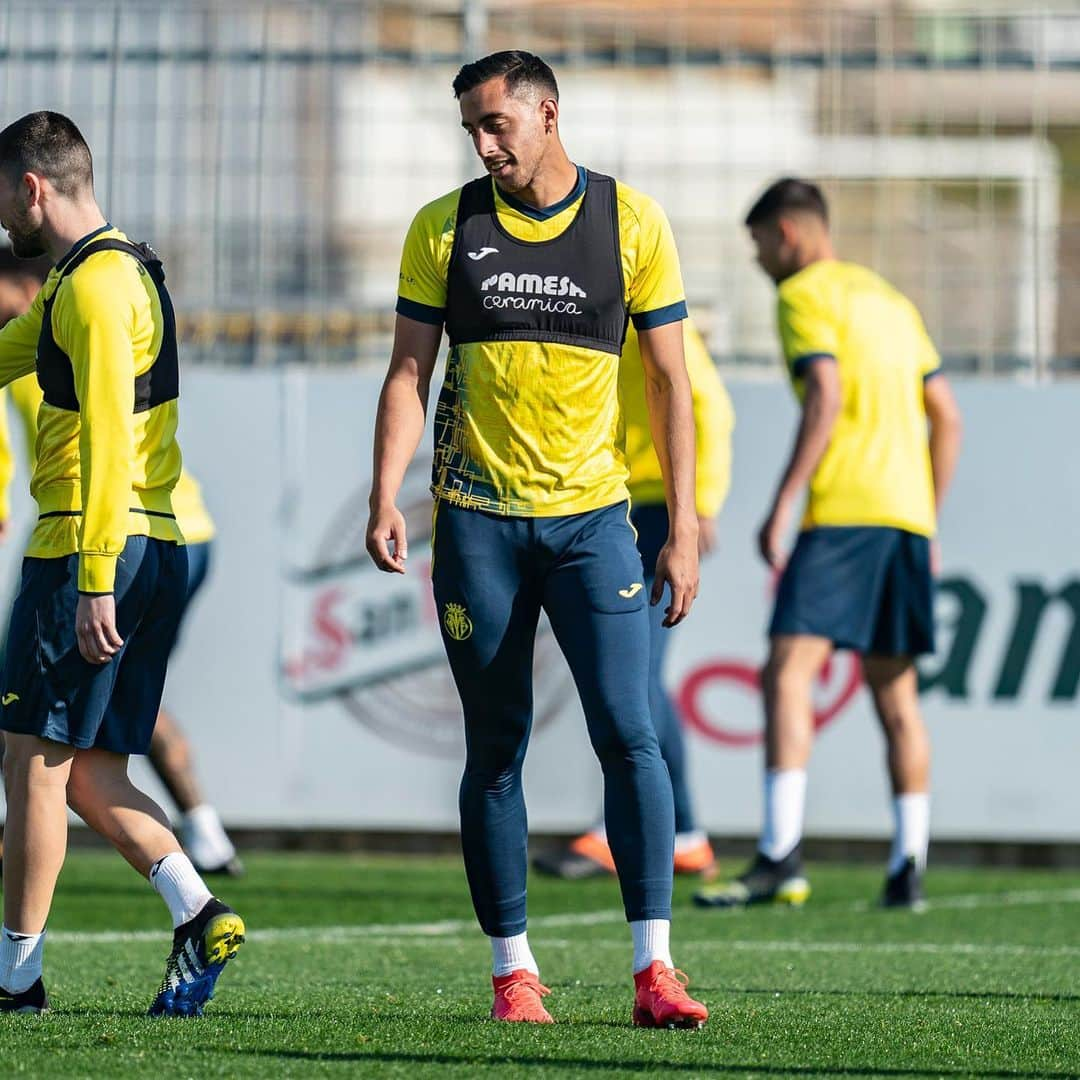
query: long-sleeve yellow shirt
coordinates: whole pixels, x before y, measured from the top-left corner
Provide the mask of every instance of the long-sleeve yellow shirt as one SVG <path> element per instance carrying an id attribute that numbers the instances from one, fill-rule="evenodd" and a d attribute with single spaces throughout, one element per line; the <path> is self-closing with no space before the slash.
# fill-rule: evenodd
<path id="1" fill-rule="evenodd" d="M 81 239 L 50 273 L 28 312 L 0 328 L 0 387 L 36 369 L 69 387 L 51 400 L 48 388 L 38 415 L 37 460 L 30 489 L 39 506 L 39 519 L 26 553 L 32 557 L 58 557 L 79 553 L 79 590 L 92 593 L 112 592 L 117 559 L 130 535 L 142 535 L 184 543 L 171 505 L 171 492 L 181 471 L 181 453 L 175 438 L 178 413 L 176 395 L 166 388 L 175 383 L 175 328 L 158 287 L 145 266 L 129 253 L 113 250 L 96 252 L 66 273 L 85 244 L 100 239 L 127 240 L 122 232 L 107 226 Z M 44 310 L 51 300 L 51 317 L 43 327 Z"/>
<path id="2" fill-rule="evenodd" d="M 734 426 L 734 414 L 730 399 L 700 334 L 689 319 L 683 322 L 685 360 L 692 389 L 697 451 L 696 470 L 696 503 L 699 516 L 712 518 L 719 513 L 729 489 L 731 466 L 731 437 Z M 664 483 L 652 436 L 645 394 L 645 375 L 636 331 L 630 326 L 623 351 L 619 375 L 619 390 L 625 428 L 625 452 L 630 474 L 628 484 L 633 505 L 656 504 L 665 502 Z"/>
<path id="3" fill-rule="evenodd" d="M 15 475 L 15 461 L 7 409 L 3 407 L 5 399 L 9 394 L 19 418 L 25 442 L 25 458 L 32 476 L 36 458 L 36 445 L 39 411 L 43 398 L 40 386 L 35 375 L 28 375 L 16 380 L 0 392 L 0 522 L 10 517 L 10 485 Z M 185 466 L 172 492 L 173 510 L 186 544 L 203 544 L 216 536 L 216 527 L 204 501 L 199 483 Z"/>

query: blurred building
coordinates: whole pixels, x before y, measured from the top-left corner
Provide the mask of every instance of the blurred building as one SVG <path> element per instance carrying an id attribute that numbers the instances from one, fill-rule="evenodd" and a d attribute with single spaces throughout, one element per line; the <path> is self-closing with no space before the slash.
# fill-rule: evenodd
<path id="1" fill-rule="evenodd" d="M 155 243 L 166 257 L 191 357 L 234 363 L 339 362 L 385 356 L 401 239 L 416 208 L 477 173 L 470 146 L 458 127 L 449 81 L 462 61 L 498 48 L 526 47 L 550 59 L 563 87 L 565 140 L 573 156 L 651 193 L 664 204 L 678 233 L 690 300 L 721 362 L 775 369 L 769 286 L 751 265 L 740 219 L 756 190 L 780 172 L 821 178 L 833 201 L 841 251 L 879 269 L 919 301 L 951 368 L 990 373 L 1063 373 L 1080 365 L 1080 137 L 1080 4 L 1033 11 L 1015 4 L 958 5 L 921 0 L 824 4 L 789 1 L 684 0 L 680 3 L 548 0 L 212 3 L 208 0 L 15 3 L 0 11 L 5 114 L 52 106 L 74 115 L 96 150 L 100 195 L 118 223 Z"/>

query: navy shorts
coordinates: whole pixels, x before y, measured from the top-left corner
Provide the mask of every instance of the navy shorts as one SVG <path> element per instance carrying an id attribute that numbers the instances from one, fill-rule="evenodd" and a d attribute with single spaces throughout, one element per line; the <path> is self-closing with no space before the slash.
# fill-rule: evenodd
<path id="1" fill-rule="evenodd" d="M 188 615 L 190 606 L 196 595 L 201 589 L 208 575 L 211 563 L 213 541 L 206 541 L 186 545 L 188 563 L 187 584 L 181 615 L 170 651 L 175 648 Z"/>
<path id="2" fill-rule="evenodd" d="M 934 651 L 933 597 L 934 588 L 930 565 L 930 541 L 925 537 L 892 527 L 820 527 L 801 532 L 779 584 L 769 635 L 813 635 L 830 639 L 837 648 L 849 649 L 865 655 L 913 656 Z"/>
<path id="3" fill-rule="evenodd" d="M 669 533 L 669 517 L 666 503 L 635 504 L 632 508 L 630 520 L 637 534 L 637 546 L 641 555 L 645 577 L 650 586 L 655 576 L 655 568 L 660 551 L 667 541 Z M 662 612 L 667 605 L 666 600 L 656 607 Z"/>
<path id="4" fill-rule="evenodd" d="M 118 560 L 115 585 L 117 628 L 125 646 L 105 665 L 90 664 L 79 655 L 74 618 L 78 599 L 78 556 L 24 559 L 20 587 L 12 612 L 4 674 L 0 730 L 37 736 L 83 749 L 93 747 L 124 754 L 146 754 L 161 700 L 169 652 L 176 636 L 188 588 L 187 552 L 184 546 L 143 536 L 131 536 Z"/>

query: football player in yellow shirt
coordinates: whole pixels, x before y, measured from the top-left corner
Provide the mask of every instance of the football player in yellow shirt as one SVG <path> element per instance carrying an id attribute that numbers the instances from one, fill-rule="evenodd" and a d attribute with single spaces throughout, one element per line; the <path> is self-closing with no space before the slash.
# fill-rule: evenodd
<path id="1" fill-rule="evenodd" d="M 151 1005 L 151 1015 L 196 1015 L 213 993 L 214 983 L 243 940 L 244 924 L 236 913 L 213 897 L 170 829 L 165 813 L 128 778 L 128 755 L 146 753 L 159 706 L 168 657 L 187 590 L 187 558 L 170 499 L 182 462 L 175 439 L 179 383 L 174 314 L 159 259 L 146 245 L 135 245 L 105 220 L 95 198 L 91 152 L 72 120 L 45 110 L 27 115 L 0 131 L 0 221 L 17 256 L 49 255 L 55 265 L 28 312 L 0 329 L 0 387 L 35 371 L 43 391 L 32 492 L 39 508 L 10 622 L 0 717 L 6 740 L 4 768 L 7 797 L 0 966 L 0 1012 L 40 1012 L 49 1006 L 41 973 L 45 926 L 66 847 L 68 805 L 114 846 L 160 893 L 171 914 L 175 934 L 163 981 Z"/>
<path id="2" fill-rule="evenodd" d="M 696 506 L 699 524 L 699 551 L 704 556 L 716 546 L 716 521 L 729 489 L 734 415 L 731 403 L 702 336 L 689 318 L 683 322 L 685 359 L 692 389 L 696 442 Z M 663 480 L 653 441 L 645 395 L 644 372 L 636 330 L 629 328 L 620 366 L 619 387 L 625 426 L 625 444 L 632 509 L 631 514 L 648 588 L 661 544 L 667 537 L 668 523 Z M 706 833 L 697 826 L 690 794 L 681 721 L 662 676 L 671 633 L 663 627 L 660 607 L 650 607 L 650 707 L 661 751 L 671 777 L 675 810 L 674 873 L 709 876 L 714 873 L 714 854 Z M 615 871 L 615 866 L 602 822 L 572 841 L 566 850 L 540 853 L 532 864 L 542 872 L 573 880 Z"/>
<path id="3" fill-rule="evenodd" d="M 462 121 L 487 174 L 421 209 L 408 232 L 402 260 L 393 351 L 378 410 L 367 544 L 375 564 L 387 572 L 403 573 L 407 551 L 404 518 L 395 503 L 406 468 L 423 435 L 428 394 L 444 324 L 451 346 L 435 418 L 433 584 L 448 658 L 462 700 L 467 750 L 460 795 L 463 851 L 474 907 L 493 950 L 494 1018 L 511 1021 L 551 1022 L 526 932 L 527 832 L 521 773 L 532 717 L 531 659 L 540 611 L 545 609 L 577 683 L 592 741 L 605 774 L 605 819 L 634 943 L 635 1025 L 699 1027 L 708 1011 L 688 996 L 672 965 L 669 942 L 674 827 L 672 792 L 650 716 L 648 694 L 649 622 L 645 607 L 671 589 L 665 624 L 676 625 L 688 614 L 698 583 L 692 403 L 682 350 L 685 299 L 671 227 L 655 202 L 615 181 L 571 163 L 560 140 L 558 86 L 549 65 L 532 54 L 512 50 L 464 65 L 453 82 Z M 648 593 L 628 516 L 627 472 L 619 444 L 618 367 L 628 319 L 637 325 L 671 525 Z"/>
<path id="4" fill-rule="evenodd" d="M 206 801 L 195 773 L 190 742 L 172 716 L 162 708 L 158 714 L 147 758 L 180 811 L 179 832 L 184 848 L 201 874 L 226 873 L 234 875 L 242 873 L 242 866 L 215 807 Z M 25 448 L 25 460 L 32 475 L 36 458 L 37 421 L 43 393 L 35 375 L 26 375 L 0 391 L 0 541 L 6 535 L 10 514 L 9 488 L 16 468 L 4 398 L 10 395 L 20 422 Z M 173 509 L 185 539 L 188 558 L 188 585 L 184 616 L 205 581 L 210 564 L 215 527 L 202 498 L 199 484 L 184 468 L 172 494 Z M 0 327 L 29 310 L 50 269 L 46 260 L 19 259 L 8 248 L 0 249 Z M 3 743 L 0 735 L 0 762 Z"/>
<path id="5" fill-rule="evenodd" d="M 836 647 L 857 651 L 886 740 L 896 828 L 881 901 L 885 906 L 919 908 L 929 835 L 929 742 L 919 705 L 915 656 L 933 651 L 933 541 L 938 510 L 953 477 L 960 444 L 961 419 L 937 354 L 914 304 L 871 270 L 835 258 L 824 197 L 815 184 L 787 178 L 768 187 L 746 218 L 760 265 L 777 285 L 779 329 L 787 368 L 803 412 L 797 438 L 759 537 L 761 554 L 771 567 L 782 571 L 770 631 L 770 654 L 762 675 L 766 720 L 765 821 L 754 863 L 737 881 L 696 895 L 702 905 L 731 906 L 766 901 L 800 904 L 810 895 L 800 858 L 806 771 L 813 740 L 812 682 Z M 797 544 L 786 561 L 781 547 L 803 492 L 807 500 Z"/>

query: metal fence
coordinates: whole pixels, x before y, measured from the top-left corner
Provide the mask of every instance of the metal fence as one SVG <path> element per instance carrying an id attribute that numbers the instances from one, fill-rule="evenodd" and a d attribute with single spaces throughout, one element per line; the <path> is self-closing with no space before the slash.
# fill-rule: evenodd
<path id="1" fill-rule="evenodd" d="M 821 179 L 831 197 L 840 252 L 880 270 L 919 304 L 952 370 L 1040 377 L 1080 370 L 1080 8 L 964 10 L 928 2 L 844 5 L 683 0 L 683 4 L 531 2 L 413 3 L 245 2 L 46 2 L 0 4 L 3 116 L 52 107 L 74 116 L 95 150 L 99 195 L 113 220 L 131 234 L 151 241 L 166 256 L 189 358 L 222 363 L 350 362 L 386 356 L 400 245 L 415 209 L 477 173 L 448 85 L 459 64 L 494 48 L 526 47 L 550 59 L 561 81 L 564 138 L 573 157 L 655 195 L 665 207 L 677 232 L 691 307 L 720 362 L 776 370 L 771 288 L 754 267 L 740 221 L 755 192 L 776 175 L 798 173 Z"/>

